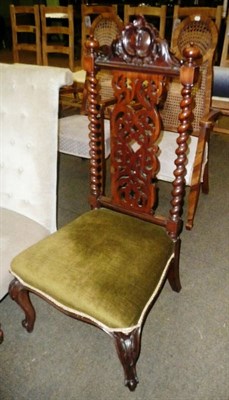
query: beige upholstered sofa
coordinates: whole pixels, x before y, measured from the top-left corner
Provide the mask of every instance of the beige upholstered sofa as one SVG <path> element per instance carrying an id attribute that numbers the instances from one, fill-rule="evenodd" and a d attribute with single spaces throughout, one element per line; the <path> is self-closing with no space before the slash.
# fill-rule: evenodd
<path id="1" fill-rule="evenodd" d="M 7 294 L 9 282 L 12 278 L 8 271 L 11 259 L 19 252 L 52 232 L 56 230 L 56 194 L 57 172 L 58 122 L 59 87 L 72 83 L 72 74 L 69 69 L 21 64 L 0 64 L 0 209 L 0 300 Z"/>

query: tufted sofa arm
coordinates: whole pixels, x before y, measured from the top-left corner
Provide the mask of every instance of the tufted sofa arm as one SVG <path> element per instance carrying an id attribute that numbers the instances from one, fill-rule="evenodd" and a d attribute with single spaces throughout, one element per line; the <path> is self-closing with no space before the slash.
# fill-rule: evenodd
<path id="1" fill-rule="evenodd" d="M 0 276 L 0 299 L 7 293 L 9 281 L 13 277 L 8 273 L 10 260 L 18 253 L 50 233 L 56 230 L 56 195 L 57 171 L 58 121 L 59 91 L 61 86 L 72 84 L 72 74 L 69 69 L 21 64 L 0 64 L 0 183 L 0 220 L 1 244 L 0 249 L 1 253 Z"/>

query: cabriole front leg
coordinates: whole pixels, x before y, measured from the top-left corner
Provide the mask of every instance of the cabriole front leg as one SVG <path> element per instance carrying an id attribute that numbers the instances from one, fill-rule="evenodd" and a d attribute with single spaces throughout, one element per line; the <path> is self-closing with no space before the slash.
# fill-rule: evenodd
<path id="1" fill-rule="evenodd" d="M 10 284 L 9 289 L 9 293 L 12 299 L 13 300 L 21 307 L 25 314 L 25 318 L 22 322 L 22 325 L 29 333 L 33 331 L 36 315 L 35 310 L 31 302 L 28 289 L 26 288 L 15 278 Z"/>
<path id="2" fill-rule="evenodd" d="M 113 332 L 113 336 L 115 340 L 116 350 L 124 370 L 125 378 L 125 385 L 132 391 L 134 391 L 138 383 L 138 378 L 136 372 L 136 365 L 140 352 L 141 330 L 140 328 L 136 328 L 131 332 L 127 334 L 120 332 Z"/>

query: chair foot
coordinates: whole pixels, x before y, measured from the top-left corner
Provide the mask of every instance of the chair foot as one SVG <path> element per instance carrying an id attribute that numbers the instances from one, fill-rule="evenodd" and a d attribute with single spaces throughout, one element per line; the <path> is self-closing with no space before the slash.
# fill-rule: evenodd
<path id="1" fill-rule="evenodd" d="M 130 391 L 134 391 L 139 381 L 136 372 L 136 365 L 140 352 L 141 330 L 140 328 L 135 328 L 131 333 L 125 334 L 122 332 L 113 332 L 112 334 L 115 340 L 116 350 L 124 370 L 125 380 L 125 384 L 129 389 Z"/>
<path id="2" fill-rule="evenodd" d="M 15 278 L 10 284 L 9 289 L 9 293 L 11 298 L 21 307 L 25 314 L 25 318 L 22 322 L 22 325 L 29 333 L 33 331 L 36 315 L 35 310 L 30 300 L 29 293 L 28 289 L 26 288 Z"/>

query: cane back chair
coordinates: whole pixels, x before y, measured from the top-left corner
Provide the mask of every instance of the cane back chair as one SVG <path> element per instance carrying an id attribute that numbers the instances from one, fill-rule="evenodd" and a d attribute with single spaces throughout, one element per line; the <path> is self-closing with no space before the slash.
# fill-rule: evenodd
<path id="1" fill-rule="evenodd" d="M 39 5 L 29 6 L 14 6 L 12 3 L 10 6 L 10 13 L 12 33 L 12 39 L 13 59 L 15 63 L 18 63 L 20 60 L 19 54 L 23 51 L 36 53 L 36 64 L 42 65 L 41 40 L 40 18 Z"/>
<path id="2" fill-rule="evenodd" d="M 95 18 L 100 15 L 105 13 L 117 15 L 117 5 L 114 4 L 110 5 L 105 5 L 91 4 L 93 5 L 82 4 L 81 7 L 81 63 L 82 63 L 84 55 L 84 44 L 86 41 L 90 34 L 91 26 Z"/>
<path id="3" fill-rule="evenodd" d="M 208 193 L 208 146 L 210 131 L 212 129 L 215 115 L 211 112 L 211 102 L 213 67 L 213 59 L 218 37 L 217 29 L 213 21 L 205 17 L 196 18 L 195 16 L 190 16 L 182 21 L 175 29 L 172 46 L 172 50 L 177 57 L 181 59 L 184 48 L 191 42 L 199 48 L 203 58 L 203 62 L 200 69 L 200 79 L 196 84 L 194 89 L 195 105 L 195 113 L 192 125 L 193 131 L 190 137 L 190 143 L 187 166 L 186 183 L 190 188 L 187 200 L 187 218 L 186 225 L 187 229 L 192 229 L 198 202 L 200 187 L 204 193 Z M 168 181 L 173 179 L 173 175 L 169 172 L 171 167 L 173 150 L 176 145 L 176 135 L 170 133 L 176 131 L 178 106 L 177 108 L 177 101 L 181 88 L 179 83 L 174 79 L 170 84 L 168 91 L 167 100 L 162 111 L 164 127 L 164 131 L 161 135 L 163 138 L 160 145 L 161 151 L 160 158 L 162 165 L 157 178 Z M 167 159 L 168 171 L 165 164 L 161 159 Z M 169 153 L 171 148 L 171 158 Z"/>
<path id="4" fill-rule="evenodd" d="M 195 15 L 197 17 L 207 17 L 213 20 L 219 32 L 221 27 L 221 24 L 223 16 L 223 6 L 211 7 L 181 7 L 180 5 L 176 5 L 174 6 L 173 17 L 173 30 L 174 30 L 179 23 L 185 18 L 191 15 Z M 172 33 L 172 37 L 171 42 L 173 42 L 173 32 Z"/>
<path id="5" fill-rule="evenodd" d="M 101 48 L 108 47 L 111 45 L 112 40 L 114 40 L 121 31 L 123 27 L 123 23 L 119 16 L 115 14 L 114 10 L 111 12 L 104 12 L 99 15 L 95 17 L 90 27 L 90 32 L 97 40 Z M 84 68 L 73 73 L 73 78 L 74 82 L 72 91 L 76 99 L 76 104 L 79 104 L 78 94 L 81 93 L 81 99 L 85 99 L 82 95 L 84 88 L 86 76 L 86 72 Z M 111 99 L 112 90 L 111 87 L 111 79 L 109 73 L 99 72 L 99 79 L 101 87 L 101 100 L 108 103 Z M 71 98 L 70 104 L 74 105 L 75 98 Z M 80 102 L 82 108 L 85 110 L 84 104 Z M 111 9 L 111 7 L 103 7 L 104 9 L 109 8 Z M 83 48 L 85 43 L 82 43 Z M 83 68 L 83 61 L 82 66 Z"/>
<path id="6" fill-rule="evenodd" d="M 144 16 L 148 21 L 152 23 L 151 19 L 152 21 L 153 19 L 153 24 L 155 25 L 159 31 L 159 34 L 161 38 L 165 38 L 166 16 L 167 6 L 165 5 L 159 6 L 161 7 L 143 5 L 135 6 L 130 5 L 125 3 L 124 8 L 124 23 L 126 24 L 131 21 L 131 20 L 134 16 L 135 19 L 137 15 L 144 15 Z M 158 26 L 156 26 L 156 22 L 158 23 Z"/>
<path id="7" fill-rule="evenodd" d="M 96 17 L 102 14 L 110 14 L 117 15 L 117 5 L 96 5 L 98 4 L 92 5 L 82 4 L 81 7 L 81 68 L 83 68 L 84 45 L 86 41 L 90 34 L 91 28 L 93 22 Z M 81 69 L 74 73 L 75 89 L 78 83 L 79 88 L 83 86 L 85 81 L 86 75 L 85 70 Z"/>
<path id="8" fill-rule="evenodd" d="M 134 390 L 137 384 L 136 365 L 140 352 L 141 332 L 146 316 L 159 294 L 167 278 L 173 290 L 177 292 L 181 289 L 178 270 L 179 261 L 182 205 L 184 193 L 184 181 L 187 144 L 192 112 L 192 100 L 191 89 L 198 76 L 198 68 L 193 60 L 198 56 L 198 49 L 190 47 L 183 52 L 187 60 L 183 65 L 169 53 L 167 42 L 159 38 L 154 27 L 146 22 L 142 16 L 137 21 L 127 26 L 108 52 L 102 54 L 96 41 L 91 37 L 86 44 L 88 52 L 84 63 L 89 76 L 89 110 L 90 132 L 90 203 L 92 210 L 82 215 L 43 241 L 17 256 L 12 262 L 11 271 L 15 278 L 10 285 L 10 296 L 21 306 L 25 313 L 23 325 L 29 333 L 33 330 L 35 319 L 35 312 L 29 297 L 29 292 L 35 293 L 72 317 L 96 326 L 113 338 L 116 346 L 116 350 L 124 370 L 125 384 L 130 390 Z M 174 156 L 175 162 L 174 180 L 172 184 L 171 200 L 164 218 L 153 211 L 157 196 L 154 180 L 158 168 L 157 147 L 156 142 L 160 131 L 161 123 L 158 105 L 163 100 L 166 89 L 166 81 L 169 76 L 179 76 L 183 87 L 180 99 L 179 128 L 179 138 Z M 117 100 L 111 115 L 111 195 L 104 192 L 104 168 L 105 164 L 101 125 L 102 115 L 99 105 L 98 83 L 95 71 L 100 68 L 112 69 L 114 94 Z"/>

